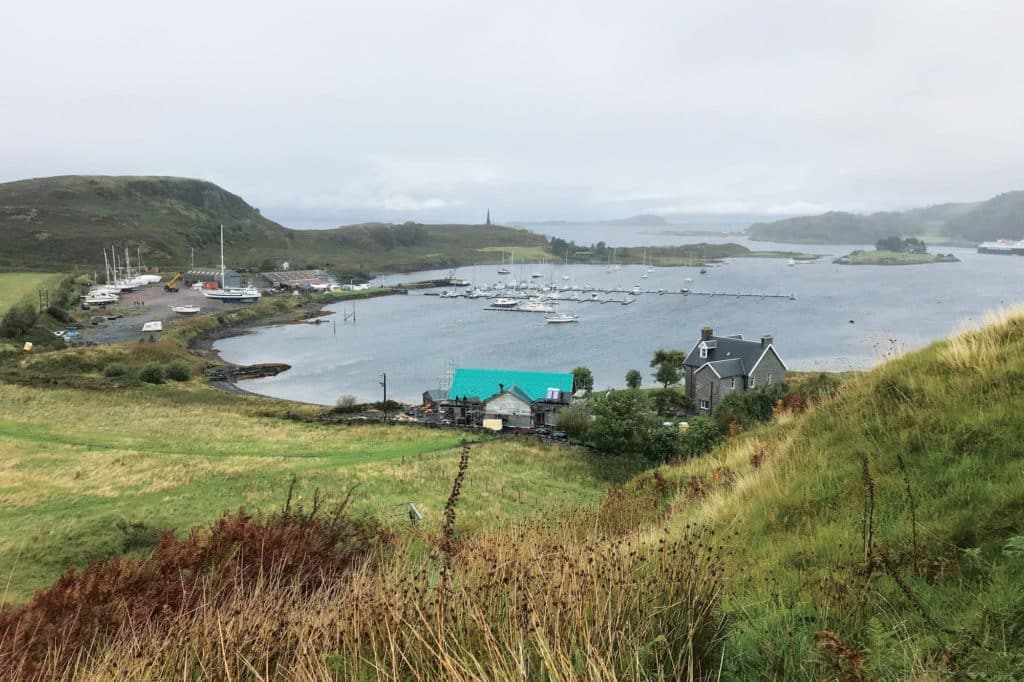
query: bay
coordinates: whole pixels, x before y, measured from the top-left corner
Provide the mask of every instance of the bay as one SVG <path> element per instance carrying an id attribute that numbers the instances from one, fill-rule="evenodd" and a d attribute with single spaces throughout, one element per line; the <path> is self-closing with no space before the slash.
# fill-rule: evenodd
<path id="1" fill-rule="evenodd" d="M 967 249 L 932 247 L 932 251 L 955 253 L 962 263 L 909 266 L 843 266 L 831 264 L 831 256 L 846 253 L 857 246 L 773 245 L 725 235 L 719 238 L 673 237 L 668 243 L 732 241 L 758 249 L 784 249 L 830 254 L 815 264 L 788 266 L 785 259 L 730 259 L 701 276 L 695 268 L 660 267 L 643 279 L 644 268 L 635 263 L 609 273 L 605 266 L 522 265 L 516 275 L 523 280 L 536 270 L 560 285 L 657 289 L 725 292 L 718 296 L 640 294 L 634 304 L 563 303 L 559 310 L 580 315 L 579 324 L 547 325 L 542 314 L 489 311 L 487 299 L 446 299 L 414 293 L 355 302 L 357 323 L 343 323 L 340 310 L 351 310 L 353 303 L 331 305 L 324 325 L 296 324 L 259 328 L 252 334 L 218 341 L 215 346 L 225 360 L 238 363 L 285 362 L 293 368 L 277 377 L 246 381 L 244 388 L 267 395 L 329 405 L 345 394 L 364 402 L 381 398 L 380 375 L 386 372 L 390 398 L 417 403 L 423 391 L 441 387 L 448 366 L 489 367 L 544 371 L 568 371 L 580 364 L 592 369 L 597 387 L 622 387 L 627 370 L 640 369 L 646 386 L 654 383 L 647 363 L 657 348 L 691 349 L 705 324 L 720 334 L 740 334 L 749 339 L 772 333 L 779 352 L 791 370 L 834 371 L 869 368 L 895 353 L 918 348 L 950 335 L 964 324 L 979 323 L 985 312 L 1020 301 L 1024 292 L 1024 258 L 986 255 Z M 501 280 L 494 265 L 458 268 L 454 275 L 480 283 Z M 382 277 L 385 284 L 444 276 L 446 270 Z M 792 294 L 796 299 L 736 297 L 735 293 Z M 643 228 L 630 227 L 631 242 Z"/>

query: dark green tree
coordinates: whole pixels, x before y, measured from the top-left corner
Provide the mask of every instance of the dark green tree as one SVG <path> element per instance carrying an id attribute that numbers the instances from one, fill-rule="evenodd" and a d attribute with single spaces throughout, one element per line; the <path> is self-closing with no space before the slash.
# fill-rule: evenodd
<path id="1" fill-rule="evenodd" d="M 681 374 L 686 357 L 684 351 L 664 349 L 658 349 L 650 362 L 650 368 L 657 368 L 654 378 L 666 388 L 670 385 L 678 383 L 681 379 Z"/>
<path id="2" fill-rule="evenodd" d="M 573 378 L 573 391 L 582 389 L 588 391 L 592 391 L 594 382 L 593 376 L 591 370 L 584 366 L 578 366 L 572 370 Z"/>
<path id="3" fill-rule="evenodd" d="M 642 377 L 640 372 L 636 369 L 632 369 L 627 372 L 625 377 L 626 385 L 631 389 L 639 389 L 642 383 Z"/>
<path id="4" fill-rule="evenodd" d="M 670 364 L 661 364 L 653 377 L 662 385 L 665 390 L 671 385 L 677 384 L 681 380 L 681 376 L 679 370 Z"/>

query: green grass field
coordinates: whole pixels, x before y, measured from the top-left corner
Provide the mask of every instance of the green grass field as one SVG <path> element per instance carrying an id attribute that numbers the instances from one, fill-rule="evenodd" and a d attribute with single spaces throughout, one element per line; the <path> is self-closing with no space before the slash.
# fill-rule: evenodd
<path id="1" fill-rule="evenodd" d="M 355 484 L 354 511 L 373 515 L 398 529 L 406 527 L 405 504 L 413 501 L 424 515 L 426 528 L 438 528 L 458 462 L 460 433 L 403 426 L 331 426 L 278 418 L 281 404 L 257 398 L 239 398 L 200 385 L 164 385 L 109 392 L 33 388 L 0 384 L 0 576 L 11 579 L 7 600 L 21 600 L 71 566 L 81 566 L 92 556 L 111 556 L 132 549 L 124 522 L 185 531 L 242 505 L 251 510 L 269 510 L 283 505 L 291 476 L 298 477 L 295 502 L 309 504 L 315 489 L 338 500 Z M 598 501 L 607 485 L 624 480 L 632 473 L 575 450 L 520 442 L 482 442 L 473 446 L 466 493 L 460 503 L 460 526 L 465 529 L 493 527 L 523 515 Z M 310 415 L 313 409 L 295 405 L 291 411 Z"/>
<path id="2" fill-rule="evenodd" d="M 31 272 L 10 272 L 8 273 L 0 273 L 0 315 L 4 314 L 12 305 L 26 298 L 31 297 L 33 302 L 37 302 L 37 291 L 46 288 L 56 283 L 60 276 L 60 274 Z"/>

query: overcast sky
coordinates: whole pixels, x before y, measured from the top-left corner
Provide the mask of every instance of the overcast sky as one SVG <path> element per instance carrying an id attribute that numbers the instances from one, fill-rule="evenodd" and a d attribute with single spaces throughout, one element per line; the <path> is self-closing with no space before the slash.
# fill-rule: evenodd
<path id="1" fill-rule="evenodd" d="M 182 175 L 208 179 L 240 195 L 286 225 L 328 225 L 366 219 L 479 220 L 488 206 L 498 220 L 620 217 L 640 212 L 808 212 L 827 209 L 873 210 L 981 198 L 1024 186 L 1023 2 L 748 0 L 439 2 L 428 0 L 230 2 L 179 0 L 173 3 L 0 0 L 0 180 L 73 173 Z"/>

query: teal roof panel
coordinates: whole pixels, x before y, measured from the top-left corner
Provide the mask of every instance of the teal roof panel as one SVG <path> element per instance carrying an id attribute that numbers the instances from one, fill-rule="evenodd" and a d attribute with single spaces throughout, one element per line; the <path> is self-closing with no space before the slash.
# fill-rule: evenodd
<path id="1" fill-rule="evenodd" d="M 557 373 L 491 369 L 457 368 L 454 375 L 448 394 L 449 399 L 464 398 L 476 398 L 483 401 L 500 392 L 500 384 L 509 390 L 515 385 L 532 400 L 544 400 L 547 396 L 547 389 L 556 388 L 565 393 L 571 393 L 573 386 L 573 375 L 569 373 Z"/>

